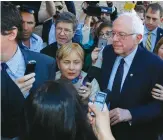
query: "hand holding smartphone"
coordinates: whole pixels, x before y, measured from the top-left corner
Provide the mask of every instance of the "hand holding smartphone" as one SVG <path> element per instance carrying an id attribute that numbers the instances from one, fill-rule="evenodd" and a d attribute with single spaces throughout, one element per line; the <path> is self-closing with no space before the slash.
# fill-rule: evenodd
<path id="1" fill-rule="evenodd" d="M 101 38 L 99 38 L 98 43 L 98 49 L 99 47 L 101 52 L 107 44 L 107 39 Z"/>
<path id="2" fill-rule="evenodd" d="M 84 86 L 88 86 L 86 84 L 87 82 L 91 83 L 94 78 L 94 77 L 91 76 L 87 74 L 87 75 L 83 80 L 82 85 Z"/>
<path id="3" fill-rule="evenodd" d="M 107 93 L 99 91 L 96 95 L 95 97 L 95 101 L 94 104 L 102 111 L 104 107 L 105 102 L 107 95 Z M 94 116 L 94 114 L 95 113 L 91 112 L 91 115 Z"/>

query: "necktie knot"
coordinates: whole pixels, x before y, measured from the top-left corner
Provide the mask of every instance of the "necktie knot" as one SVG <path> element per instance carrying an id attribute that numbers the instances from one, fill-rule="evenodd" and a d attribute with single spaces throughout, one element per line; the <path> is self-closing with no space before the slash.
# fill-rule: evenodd
<path id="1" fill-rule="evenodd" d="M 123 57 L 120 61 L 120 65 L 124 65 L 125 61 Z"/>
<path id="2" fill-rule="evenodd" d="M 6 70 L 8 67 L 9 66 L 5 63 L 1 63 L 1 66 L 2 70 L 6 71 Z"/>
<path id="3" fill-rule="evenodd" d="M 148 32 L 148 35 L 151 35 L 152 32 L 150 32 L 152 31 Z"/>

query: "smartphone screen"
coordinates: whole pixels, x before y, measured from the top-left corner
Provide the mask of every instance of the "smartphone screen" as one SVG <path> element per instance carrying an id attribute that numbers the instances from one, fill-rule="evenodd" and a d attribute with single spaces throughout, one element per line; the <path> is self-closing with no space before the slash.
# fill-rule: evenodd
<path id="1" fill-rule="evenodd" d="M 36 61 L 35 60 L 32 60 L 28 61 L 28 62 L 26 66 L 26 68 L 25 75 L 29 74 L 33 72 L 35 72 Z"/>
<path id="2" fill-rule="evenodd" d="M 107 39 L 99 38 L 98 43 L 98 48 L 103 49 L 107 44 Z"/>
<path id="3" fill-rule="evenodd" d="M 107 93 L 99 91 L 96 95 L 94 104 L 102 111 L 104 106 L 107 95 Z M 92 112 L 91 111 L 91 115 L 94 116 L 94 113 Z"/>

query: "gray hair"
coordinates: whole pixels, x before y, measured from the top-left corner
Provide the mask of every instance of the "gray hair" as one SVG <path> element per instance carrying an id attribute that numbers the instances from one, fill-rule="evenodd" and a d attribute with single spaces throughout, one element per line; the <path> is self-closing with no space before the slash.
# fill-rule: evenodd
<path id="1" fill-rule="evenodd" d="M 123 16 L 127 16 L 131 18 L 132 24 L 132 32 L 136 34 L 141 34 L 142 36 L 142 38 L 139 43 L 143 40 L 144 30 L 144 26 L 142 21 L 135 11 L 135 10 L 130 11 L 132 12 L 125 12 L 121 14 L 120 14 L 118 18 Z M 133 36 L 136 37 L 136 36 L 137 35 Z"/>
<path id="2" fill-rule="evenodd" d="M 73 30 L 75 33 L 78 23 L 78 22 L 75 15 L 69 12 L 64 12 L 59 14 L 58 13 L 55 24 L 57 27 L 57 24 L 61 22 L 70 23 L 73 25 Z"/>

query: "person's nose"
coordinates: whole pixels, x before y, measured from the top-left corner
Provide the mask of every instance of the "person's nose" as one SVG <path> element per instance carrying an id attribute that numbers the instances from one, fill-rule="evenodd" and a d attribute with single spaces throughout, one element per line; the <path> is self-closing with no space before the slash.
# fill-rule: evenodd
<path id="1" fill-rule="evenodd" d="M 23 25 L 23 29 L 26 30 L 28 29 L 28 26 L 26 22 L 24 22 Z"/>
<path id="2" fill-rule="evenodd" d="M 74 68 L 75 68 L 73 63 L 70 63 L 69 68 L 70 70 L 74 70 Z"/>
<path id="3" fill-rule="evenodd" d="M 116 35 L 115 33 L 113 37 L 112 35 L 112 40 L 115 41 L 119 40 L 118 39 L 117 33 Z"/>
<path id="4" fill-rule="evenodd" d="M 154 23 L 153 22 L 152 17 L 149 21 L 150 24 Z"/>
<path id="5" fill-rule="evenodd" d="M 64 35 L 65 34 L 63 28 L 60 33 L 60 35 Z"/>

